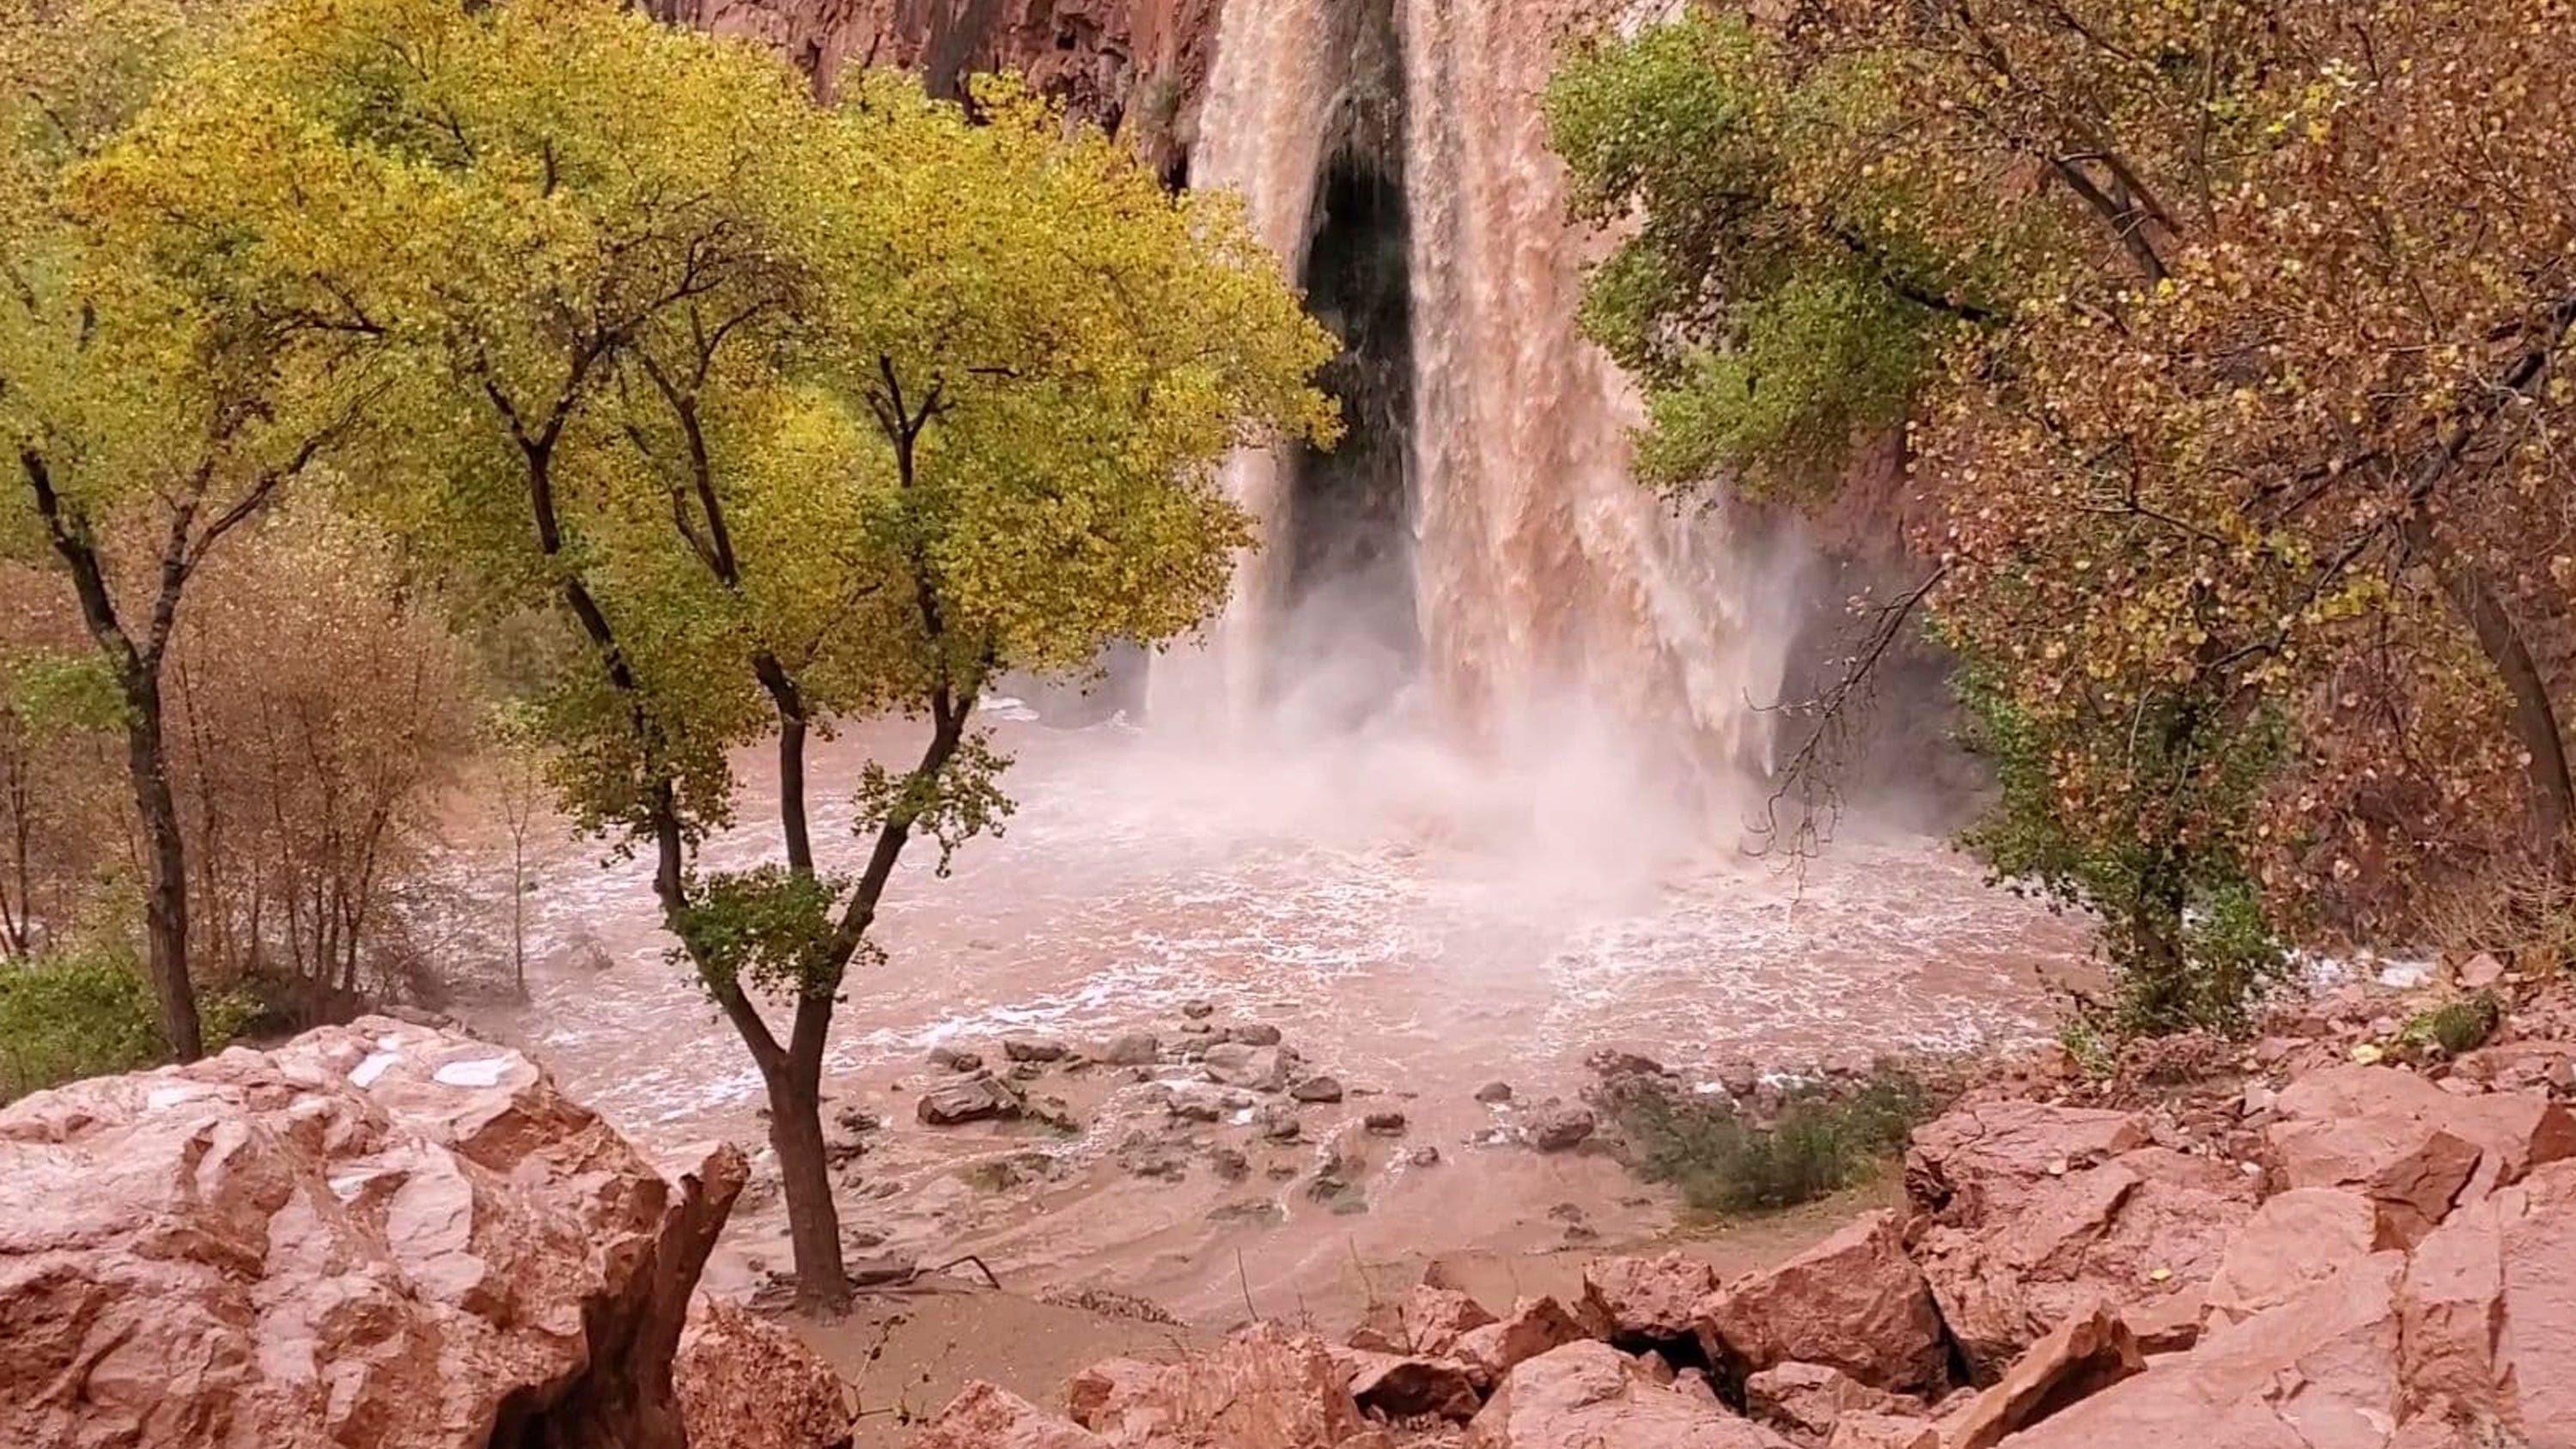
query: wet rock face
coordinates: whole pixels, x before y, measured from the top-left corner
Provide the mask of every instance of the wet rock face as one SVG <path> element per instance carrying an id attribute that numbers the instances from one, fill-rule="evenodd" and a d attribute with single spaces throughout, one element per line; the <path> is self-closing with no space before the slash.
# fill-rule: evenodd
<path id="1" fill-rule="evenodd" d="M 1219 0 L 649 0 L 648 8 L 658 19 L 761 40 L 828 87 L 850 65 L 900 66 L 921 71 L 935 94 L 956 95 L 966 75 L 1006 70 L 1020 73 L 1036 91 L 1062 100 L 1073 113 L 1135 140 L 1150 160 L 1168 167 L 1182 164 L 1215 49 Z"/>
<path id="2" fill-rule="evenodd" d="M 254 1444 L 264 1449 L 481 1449 L 490 1444 L 680 1449 L 685 1441 L 671 1370 L 697 1277 L 747 1172 L 738 1149 L 716 1148 L 675 1183 L 517 1053 L 437 1029 L 368 1018 L 310 1033 L 268 1054 L 238 1049 L 190 1066 L 93 1080 L 26 1098 L 0 1112 L 0 1444 L 72 1449 Z"/>

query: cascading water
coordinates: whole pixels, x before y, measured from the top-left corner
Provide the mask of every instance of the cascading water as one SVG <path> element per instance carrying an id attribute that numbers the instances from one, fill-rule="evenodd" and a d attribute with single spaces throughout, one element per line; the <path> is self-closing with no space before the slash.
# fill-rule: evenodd
<path id="1" fill-rule="evenodd" d="M 1353 717 L 1352 693 L 1418 691 L 1438 732 L 1488 746 L 1555 745 L 1573 728 L 1698 779 L 1732 766 L 1762 769 L 1789 628 L 1769 611 L 1778 569 L 1753 569 L 1731 549 L 1721 514 L 1675 511 L 1629 478 L 1627 433 L 1637 418 L 1631 390 L 1574 326 L 1587 238 L 1569 228 L 1538 102 L 1567 18 L 1535 0 L 1235 0 L 1226 6 L 1193 175 L 1197 185 L 1241 191 L 1254 224 L 1351 348 L 1333 383 L 1404 369 L 1408 386 L 1342 393 L 1358 464 L 1258 455 L 1235 459 L 1228 480 L 1264 535 L 1203 658 L 1178 660 L 1155 685 L 1156 709 L 1220 704 L 1235 726 L 1288 709 L 1293 723 Z M 1339 263 L 1393 211 L 1404 248 L 1402 322 L 1350 310 Z M 1402 403 L 1401 507 L 1361 488 L 1358 508 L 1311 485 L 1319 467 L 1338 467 L 1338 482 L 1384 470 L 1389 399 Z M 1337 550 L 1371 565 L 1348 575 L 1319 576 L 1314 560 Z M 1406 531 L 1371 552 L 1350 528 Z M 1400 206 L 1369 205 L 1370 187 L 1400 186 Z M 1315 538 L 1319 520 L 1347 530 L 1337 541 Z"/>

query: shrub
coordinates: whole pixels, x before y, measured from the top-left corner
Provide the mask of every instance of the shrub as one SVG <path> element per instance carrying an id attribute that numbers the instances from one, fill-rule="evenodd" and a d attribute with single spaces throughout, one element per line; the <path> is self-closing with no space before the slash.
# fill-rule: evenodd
<path id="1" fill-rule="evenodd" d="M 113 949 L 70 949 L 30 960 L 0 963 L 0 1102 L 83 1077 L 136 1070 L 168 1059 L 151 990 L 131 952 Z M 200 1004 L 207 1050 L 218 1050 L 240 1030 L 252 1011 L 247 998 L 230 993 L 207 996 Z"/>
<path id="2" fill-rule="evenodd" d="M 1634 1169 L 1647 1180 L 1674 1184 L 1692 1207 L 1713 1213 L 1771 1212 L 1820 1198 L 1870 1178 L 1902 1147 L 1912 1126 L 1927 1114 L 1930 1103 L 1923 1086 L 1909 1075 L 1888 1070 L 1875 1076 L 1856 1093 L 1839 1097 L 1812 1090 L 1792 1098 L 1768 1127 L 1752 1122 L 1728 1099 L 1657 1090 L 1629 1094 L 1618 1108 L 1620 1124 L 1636 1152 Z"/>
<path id="3" fill-rule="evenodd" d="M 2488 992 L 2481 991 L 2434 1006 L 2411 1017 L 2400 1030 L 2397 1043 L 2410 1055 L 2422 1056 L 2437 1048 L 2445 1056 L 2456 1056 L 2480 1047 L 2498 1026 L 2502 1011 L 2496 998 Z"/>

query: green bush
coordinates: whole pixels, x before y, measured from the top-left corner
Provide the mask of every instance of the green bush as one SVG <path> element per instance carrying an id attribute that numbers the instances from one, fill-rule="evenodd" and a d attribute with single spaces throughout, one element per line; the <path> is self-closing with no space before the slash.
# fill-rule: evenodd
<path id="1" fill-rule="evenodd" d="M 169 1057 L 152 993 L 139 964 L 126 951 L 76 948 L 28 961 L 0 962 L 0 1102 L 79 1078 L 134 1070 L 160 1063 Z M 238 1032 L 251 1011 L 247 1000 L 234 994 L 209 994 L 200 999 L 206 1048 L 216 1051 Z"/>
<path id="2" fill-rule="evenodd" d="M 2446 1002 L 2412 1016 L 2399 1031 L 2399 1045 L 2413 1055 L 2425 1055 L 2434 1047 L 2447 1056 L 2456 1056 L 2480 1047 L 2495 1030 L 2501 1019 L 2501 1006 L 2492 994 L 2482 991 Z"/>
<path id="3" fill-rule="evenodd" d="M 1835 1097 L 1812 1091 L 1792 1098 L 1767 1128 L 1748 1119 L 1726 1099 L 1658 1090 L 1631 1094 L 1618 1107 L 1619 1122 L 1635 1152 L 1634 1165 L 1640 1177 L 1676 1186 L 1690 1205 L 1703 1211 L 1732 1214 L 1775 1211 L 1820 1198 L 1867 1180 L 1902 1148 L 1910 1129 L 1929 1112 L 1929 1096 L 1910 1075 L 1883 1071 L 1850 1097 Z"/>

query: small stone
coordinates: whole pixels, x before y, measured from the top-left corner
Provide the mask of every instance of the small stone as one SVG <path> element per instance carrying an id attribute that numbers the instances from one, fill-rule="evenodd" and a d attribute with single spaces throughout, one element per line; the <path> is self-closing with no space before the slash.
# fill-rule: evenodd
<path id="1" fill-rule="evenodd" d="M 1181 1030 L 1184 1035 L 1196 1038 L 1209 1038 L 1215 1035 L 1216 1029 L 1213 1025 L 1204 1021 L 1192 1021 L 1184 1024 Z"/>
<path id="2" fill-rule="evenodd" d="M 1338 1103 L 1343 1099 L 1344 1089 L 1338 1079 L 1328 1075 L 1318 1075 L 1298 1080 L 1289 1089 L 1289 1095 L 1298 1101 L 1312 1103 Z"/>
<path id="3" fill-rule="evenodd" d="M 1476 1101 L 1488 1104 L 1496 1104 L 1508 1102 L 1513 1099 L 1513 1088 L 1506 1082 L 1497 1080 L 1489 1082 L 1477 1089 L 1473 1096 Z"/>
<path id="4" fill-rule="evenodd" d="M 1014 1062 L 1008 1069 L 1008 1076 L 1015 1081 L 1026 1082 L 1037 1080 L 1044 1074 L 1044 1068 L 1039 1062 L 1023 1060 Z"/>
<path id="5" fill-rule="evenodd" d="M 1202 999 L 1195 999 L 1182 1004 L 1181 1012 L 1184 1017 L 1191 1020 L 1203 1020 L 1213 1015 L 1215 1008 L 1212 1002 Z"/>
<path id="6" fill-rule="evenodd" d="M 1250 1163 L 1245 1154 L 1234 1148 L 1221 1146 L 1211 1150 L 1209 1157 L 1212 1168 L 1220 1180 L 1231 1183 L 1243 1182 L 1250 1174 Z"/>
<path id="7" fill-rule="evenodd" d="M 1116 1066 L 1139 1066 L 1153 1064 L 1161 1055 L 1159 1039 L 1150 1033 L 1132 1032 L 1122 1034 L 1112 1039 L 1100 1050 L 1095 1059 L 1106 1064 Z"/>
<path id="8" fill-rule="evenodd" d="M 1211 1094 L 1203 1092 L 1189 1093 L 1175 1092 L 1167 1100 L 1167 1111 L 1171 1117 L 1181 1120 L 1214 1124 L 1222 1120 L 1226 1110 L 1222 1102 Z"/>
<path id="9" fill-rule="evenodd" d="M 1005 1083 L 980 1075 L 939 1084 L 924 1093 L 916 1102 L 916 1117 L 922 1125 L 943 1126 L 982 1120 L 1020 1117 L 1025 1109 L 1022 1097 Z"/>
<path id="10" fill-rule="evenodd" d="M 1070 1053 L 1065 1042 L 1050 1038 L 1015 1037 L 1004 1040 L 1003 1049 L 1006 1058 L 1016 1063 L 1039 1063 L 1060 1061 Z"/>
<path id="11" fill-rule="evenodd" d="M 1729 1095 L 1739 1098 L 1750 1096 L 1760 1084 L 1760 1073 L 1756 1064 L 1748 1059 L 1736 1058 L 1720 1063 L 1715 1072 L 1715 1080 Z"/>
<path id="12" fill-rule="evenodd" d="M 835 1122 L 842 1130 L 852 1133 L 864 1133 L 876 1130 L 883 1125 L 881 1120 L 873 1114 L 851 1105 L 845 1105 L 835 1110 Z"/>
<path id="13" fill-rule="evenodd" d="M 1406 1115 L 1400 1111 L 1382 1110 L 1367 1113 L 1363 1120 L 1365 1130 L 1380 1135 L 1392 1136 L 1401 1134 L 1407 1129 Z"/>
<path id="14" fill-rule="evenodd" d="M 927 1059 L 932 1065 L 956 1072 L 969 1073 L 980 1070 L 984 1064 L 980 1054 L 974 1051 L 944 1046 L 935 1046 L 927 1053 Z"/>
<path id="15" fill-rule="evenodd" d="M 1282 1103 L 1274 1103 L 1264 1108 L 1260 1118 L 1263 1135 L 1271 1141 L 1297 1141 L 1303 1129 L 1294 1108 Z"/>
<path id="16" fill-rule="evenodd" d="M 1426 1167 L 1438 1164 L 1441 1159 L 1437 1147 L 1430 1144 L 1420 1144 L 1410 1149 L 1406 1154 L 1405 1159 L 1410 1166 Z"/>
<path id="17" fill-rule="evenodd" d="M 2494 986 L 2502 980 L 2505 974 L 2505 968 L 2502 962 L 2492 954 L 2480 952 L 2459 967 L 2457 978 L 2461 987 L 2470 990 L 2483 990 Z"/>
<path id="18" fill-rule="evenodd" d="M 1276 1046 L 1282 1041 L 1282 1034 L 1279 1028 L 1273 1025 L 1256 1023 L 1234 1025 L 1226 1030 L 1225 1037 L 1228 1041 L 1254 1047 Z"/>

